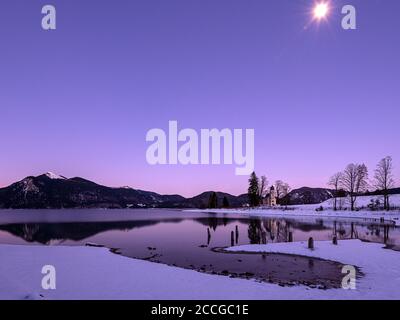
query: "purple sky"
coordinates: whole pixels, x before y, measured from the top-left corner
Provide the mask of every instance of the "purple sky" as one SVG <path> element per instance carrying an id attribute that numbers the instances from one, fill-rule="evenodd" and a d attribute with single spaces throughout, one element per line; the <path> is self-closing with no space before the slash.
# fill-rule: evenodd
<path id="1" fill-rule="evenodd" d="M 146 163 L 146 132 L 153 128 L 167 128 L 169 120 L 177 120 L 180 128 L 255 128 L 255 169 L 258 174 L 266 174 L 270 182 L 280 178 L 293 186 L 325 186 L 330 175 L 342 169 L 350 162 L 366 162 L 371 174 L 377 162 L 387 154 L 394 158 L 396 182 L 400 181 L 399 115 L 400 89 L 400 0 L 361 0 L 331 1 L 331 14 L 326 22 L 310 24 L 313 1 L 273 0 L 148 0 L 91 1 L 65 0 L 38 1 L 2 0 L 0 4 L 0 122 L 0 187 L 30 175 L 51 171 L 70 177 L 81 176 L 105 185 L 120 186 L 126 185 L 162 193 L 179 193 L 187 196 L 211 189 L 238 194 L 247 191 L 247 177 L 234 175 L 234 166 L 151 166 Z M 57 7 L 57 31 L 44 32 L 41 28 L 41 7 L 49 2 Z M 352 3 L 357 9 L 357 30 L 346 31 L 341 28 L 341 6 Z"/>

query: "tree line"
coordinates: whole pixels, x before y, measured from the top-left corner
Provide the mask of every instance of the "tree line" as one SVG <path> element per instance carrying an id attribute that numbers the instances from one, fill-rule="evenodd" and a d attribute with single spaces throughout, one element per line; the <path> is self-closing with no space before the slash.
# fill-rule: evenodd
<path id="1" fill-rule="evenodd" d="M 248 191 L 249 205 L 253 207 L 259 206 L 262 202 L 264 198 L 268 193 L 268 185 L 269 183 L 265 175 L 263 175 L 259 178 L 253 170 L 248 181 L 249 183 Z M 286 204 L 284 199 L 286 195 L 290 192 L 290 188 L 289 184 L 284 182 L 281 180 L 277 180 L 273 185 L 275 189 L 276 196 L 278 204 Z"/>
<path id="2" fill-rule="evenodd" d="M 212 209 L 214 209 L 219 208 L 218 197 L 216 192 L 212 192 L 209 197 L 207 208 Z M 230 206 L 230 204 L 228 199 L 225 195 L 222 200 L 222 207 L 225 208 L 229 208 Z"/>
<path id="3" fill-rule="evenodd" d="M 333 175 L 328 181 L 328 185 L 332 186 L 335 192 L 333 205 L 335 210 L 337 210 L 337 206 L 338 198 L 348 195 L 350 200 L 350 206 L 352 211 L 356 210 L 356 203 L 357 197 L 365 193 L 371 185 L 377 189 L 384 196 L 384 210 L 390 210 L 389 190 L 394 187 L 395 182 L 393 175 L 393 162 L 391 157 L 388 156 L 379 161 L 374 172 L 374 176 L 371 184 L 368 182 L 368 169 L 365 164 L 350 163 L 344 170 Z"/>

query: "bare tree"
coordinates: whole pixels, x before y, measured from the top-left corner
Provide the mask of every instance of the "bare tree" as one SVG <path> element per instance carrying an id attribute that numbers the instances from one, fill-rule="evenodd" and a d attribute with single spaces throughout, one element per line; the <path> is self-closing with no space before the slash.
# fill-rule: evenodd
<path id="1" fill-rule="evenodd" d="M 259 197 L 261 201 L 263 197 L 264 197 L 268 183 L 268 181 L 265 175 L 263 175 L 260 180 L 259 183 Z"/>
<path id="2" fill-rule="evenodd" d="M 360 193 L 366 191 L 368 185 L 367 181 L 368 177 L 368 171 L 367 167 L 363 164 L 355 164 L 353 163 L 348 165 L 344 171 L 342 176 L 341 183 L 345 191 L 349 193 L 351 205 L 351 210 L 354 211 L 357 197 Z"/>
<path id="3" fill-rule="evenodd" d="M 286 183 L 280 180 L 278 180 L 275 182 L 275 186 L 276 196 L 278 200 L 278 201 L 287 195 L 290 191 L 290 186 Z"/>
<path id="4" fill-rule="evenodd" d="M 394 187 L 393 171 L 392 158 L 388 156 L 380 160 L 375 170 L 374 180 L 374 184 L 377 189 L 383 192 L 384 200 L 384 210 L 390 210 L 389 195 L 389 189 Z"/>
<path id="5" fill-rule="evenodd" d="M 291 189 L 288 183 L 284 183 L 282 187 L 282 197 L 284 197 L 289 193 Z"/>
<path id="6" fill-rule="evenodd" d="M 356 188 L 356 193 L 359 194 L 359 193 L 367 191 L 368 187 L 368 170 L 365 164 L 360 164 L 362 165 L 358 165 L 357 171 Z"/>
<path id="7" fill-rule="evenodd" d="M 281 197 L 283 182 L 284 181 L 278 180 L 275 183 L 275 187 L 276 197 L 279 199 Z"/>
<path id="8" fill-rule="evenodd" d="M 286 197 L 289 193 L 291 189 L 288 183 L 284 183 L 282 187 L 282 193 L 281 191 L 282 197 L 284 199 L 280 200 L 280 204 L 283 205 L 289 205 L 290 203 L 290 199 L 287 197 Z"/>
<path id="9" fill-rule="evenodd" d="M 337 202 L 338 192 L 340 188 L 341 182 L 343 177 L 343 173 L 341 172 L 339 172 L 335 174 L 329 179 L 328 185 L 332 186 L 333 187 L 335 191 L 334 196 L 334 209 L 336 212 L 337 208 Z"/>

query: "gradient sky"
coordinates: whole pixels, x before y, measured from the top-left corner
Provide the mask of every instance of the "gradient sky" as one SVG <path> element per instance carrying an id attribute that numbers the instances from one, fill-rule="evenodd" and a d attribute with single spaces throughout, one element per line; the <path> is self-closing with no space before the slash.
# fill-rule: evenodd
<path id="1" fill-rule="evenodd" d="M 70 177 L 81 176 L 109 186 L 128 186 L 163 193 L 178 193 L 188 196 L 207 190 L 219 190 L 237 194 L 247 190 L 247 177 L 234 175 L 234 166 L 151 166 L 146 163 L 146 132 L 153 128 L 167 129 L 169 120 L 177 120 L 180 128 L 255 128 L 255 169 L 258 174 L 266 174 L 270 182 L 280 178 L 293 186 L 326 186 L 327 178 L 351 162 L 366 162 L 371 174 L 377 162 L 387 154 L 394 158 L 396 182 L 400 181 L 399 123 L 400 119 L 400 0 L 361 0 L 331 1 L 331 14 L 326 22 L 312 23 L 310 14 L 314 1 L 274 0 L 67 0 L 36 1 L 2 0 L 0 4 L 0 148 L 0 186 L 5 186 L 26 176 L 51 171 Z M 41 30 L 41 7 L 51 3 L 57 7 L 57 30 L 48 32 Z M 357 9 L 357 30 L 346 31 L 341 28 L 341 6 L 352 3 Z"/>

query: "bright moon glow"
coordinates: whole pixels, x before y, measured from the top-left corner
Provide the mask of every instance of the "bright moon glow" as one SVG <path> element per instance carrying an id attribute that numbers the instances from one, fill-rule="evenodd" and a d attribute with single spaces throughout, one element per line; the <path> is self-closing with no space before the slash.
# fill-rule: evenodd
<path id="1" fill-rule="evenodd" d="M 314 9 L 314 17 L 318 19 L 321 19 L 325 17 L 328 13 L 329 9 L 327 4 L 325 3 L 320 3 L 316 5 Z"/>

